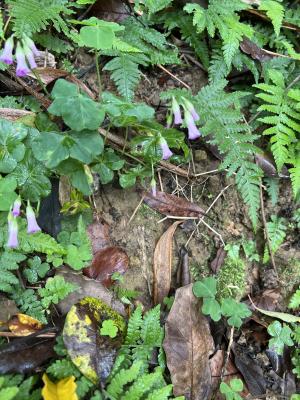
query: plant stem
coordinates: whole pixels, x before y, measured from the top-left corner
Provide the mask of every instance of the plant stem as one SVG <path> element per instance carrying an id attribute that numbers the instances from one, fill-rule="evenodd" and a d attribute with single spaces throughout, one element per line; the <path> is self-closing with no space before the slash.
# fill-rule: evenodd
<path id="1" fill-rule="evenodd" d="M 100 54 L 99 51 L 96 51 L 95 57 L 96 69 L 98 84 L 98 88 L 99 92 L 98 97 L 100 102 L 102 95 L 102 88 L 101 77 L 99 65 Z"/>

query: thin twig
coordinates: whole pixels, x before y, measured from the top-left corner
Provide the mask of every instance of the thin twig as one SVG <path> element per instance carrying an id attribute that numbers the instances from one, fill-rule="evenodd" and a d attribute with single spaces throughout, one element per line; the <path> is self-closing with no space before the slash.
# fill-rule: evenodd
<path id="1" fill-rule="evenodd" d="M 226 370 L 226 369 L 230 354 L 231 348 L 233 341 L 234 331 L 234 327 L 231 327 L 229 341 L 225 358 L 224 363 L 222 369 L 221 375 L 221 379 L 222 381 Z"/>
<path id="2" fill-rule="evenodd" d="M 145 196 L 142 196 L 141 200 L 140 201 L 133 212 L 127 224 L 127 226 L 129 225 L 135 216 L 142 203 L 144 200 Z"/>
<path id="3" fill-rule="evenodd" d="M 13 337 L 17 338 L 29 336 L 28 334 L 26 335 L 19 335 L 21 334 L 16 335 L 15 333 L 11 332 L 0 332 L 0 337 Z M 51 332 L 47 333 L 38 335 L 35 335 L 35 337 L 40 337 L 49 338 L 57 336 L 55 332 L 52 333 Z"/>
<path id="4" fill-rule="evenodd" d="M 219 193 L 211 204 L 208 208 L 205 213 L 199 220 L 195 228 L 191 234 L 185 245 L 185 247 L 187 247 L 190 241 L 194 235 L 199 226 L 203 221 L 205 217 L 209 212 L 217 201 L 223 194 L 231 185 L 232 184 L 229 184 Z M 219 233 L 218 235 L 220 235 Z"/>
<path id="5" fill-rule="evenodd" d="M 188 89 L 191 89 L 191 87 L 180 79 L 160 64 L 156 65 L 162 70 L 168 74 L 173 78 L 183 85 L 185 87 Z"/>
<path id="6" fill-rule="evenodd" d="M 278 273 L 273 253 L 270 239 L 267 227 L 264 204 L 263 195 L 263 190 L 261 182 L 260 184 L 260 197 L 261 213 L 264 230 L 265 239 L 266 239 L 269 252 L 271 261 L 273 268 L 276 273 L 278 279 Z"/>

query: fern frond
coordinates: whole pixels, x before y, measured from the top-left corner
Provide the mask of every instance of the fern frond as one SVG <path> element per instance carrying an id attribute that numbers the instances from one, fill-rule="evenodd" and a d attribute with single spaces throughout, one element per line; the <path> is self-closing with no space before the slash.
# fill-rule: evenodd
<path id="1" fill-rule="evenodd" d="M 294 309 L 299 308 L 300 306 L 300 289 L 298 289 L 292 296 L 289 303 L 289 308 Z"/>
<path id="2" fill-rule="evenodd" d="M 285 239 L 287 227 L 285 224 L 285 219 L 274 215 L 271 216 L 271 221 L 267 222 L 267 228 L 271 246 L 272 253 L 275 254 L 278 249 Z M 269 258 L 269 253 L 267 247 L 265 247 L 264 255 L 263 260 L 264 263 L 268 262 Z"/>
<path id="3" fill-rule="evenodd" d="M 0 257 L 0 291 L 11 293 L 13 292 L 13 286 L 18 285 L 19 281 L 12 271 L 18 270 L 19 266 L 18 264 L 26 259 L 25 255 L 15 252 L 5 251 Z"/>
<path id="4" fill-rule="evenodd" d="M 23 313 L 33 317 L 42 323 L 47 325 L 47 320 L 45 316 L 45 312 L 33 289 L 29 289 L 23 290 L 20 288 L 15 286 L 11 296 L 14 301 L 19 308 Z"/>
<path id="5" fill-rule="evenodd" d="M 284 7 L 278 1 L 274 0 L 262 0 L 260 5 L 258 9 L 266 12 L 267 16 L 271 19 L 276 35 L 278 36 L 280 32 L 280 30 L 284 16 Z"/>
<path id="6" fill-rule="evenodd" d="M 111 77 L 115 83 L 117 87 L 119 94 L 124 97 L 125 100 L 129 102 L 133 99 L 135 89 L 140 79 L 141 73 L 139 69 L 139 65 L 146 62 L 145 58 L 138 54 L 127 54 L 125 53 L 115 57 L 111 60 L 105 65 L 104 70 L 112 71 Z"/>
<path id="7" fill-rule="evenodd" d="M 271 200 L 272 206 L 274 206 L 276 205 L 278 201 L 279 191 L 279 180 L 275 178 L 267 177 L 263 179 L 265 180 L 266 185 L 268 194 Z"/>
<path id="8" fill-rule="evenodd" d="M 293 164 L 292 168 L 289 169 L 292 185 L 294 197 L 296 199 L 298 198 L 300 191 L 300 154 L 298 154 L 298 157 L 293 160 Z"/>
<path id="9" fill-rule="evenodd" d="M 109 385 L 108 384 L 107 391 L 111 397 L 115 398 L 119 398 L 117 397 L 120 396 L 123 391 L 125 385 L 132 382 L 137 379 L 138 375 L 139 375 L 142 363 L 141 362 L 137 362 L 132 365 L 129 369 L 123 369 L 118 373 L 116 374 L 110 384 Z"/>
<path id="10" fill-rule="evenodd" d="M 253 36 L 253 30 L 251 26 L 239 21 L 239 16 L 237 12 L 247 8 L 247 5 L 239 0 L 211 0 L 206 10 L 198 4 L 191 3 L 187 4 L 184 8 L 185 11 L 193 14 L 193 23 L 196 27 L 198 32 L 202 33 L 206 27 L 209 36 L 214 37 L 217 29 L 222 39 L 222 48 L 225 61 L 228 67 L 230 67 L 234 56 L 238 51 L 240 42 L 242 41 L 244 36 L 250 38 Z"/>
<path id="11" fill-rule="evenodd" d="M 151 14 L 152 14 L 162 10 L 171 4 L 173 0 L 144 0 L 143 2 L 144 6 L 148 9 L 150 15 Z"/>
<path id="12" fill-rule="evenodd" d="M 80 372 L 70 359 L 67 358 L 59 360 L 56 360 L 48 367 L 46 372 L 51 375 L 54 379 L 56 379 L 60 380 L 68 377 L 73 375 L 74 376 L 78 378 L 80 376 Z"/>
<path id="13" fill-rule="evenodd" d="M 159 368 L 158 370 L 154 372 L 154 373 L 141 375 L 133 384 L 126 393 L 122 396 L 122 400 L 142 399 L 144 395 L 145 395 L 150 392 L 153 386 L 156 385 L 158 380 L 161 379 L 161 371 Z"/>
<path id="14" fill-rule="evenodd" d="M 141 335 L 141 326 L 143 325 L 143 321 L 142 312 L 141 306 L 138 306 L 133 313 L 130 318 L 128 323 L 127 330 L 126 338 L 125 339 L 124 344 L 129 346 L 133 345 L 137 345 Z"/>
<path id="15" fill-rule="evenodd" d="M 253 85 L 262 91 L 255 96 L 261 99 L 265 103 L 260 106 L 258 110 L 267 112 L 267 116 L 261 118 L 258 120 L 272 126 L 266 129 L 262 132 L 266 135 L 272 135 L 270 140 L 271 144 L 271 148 L 279 172 L 285 163 L 287 163 L 289 159 L 289 148 L 292 143 L 296 141 L 296 132 L 300 132 L 300 113 L 298 110 L 298 103 L 294 100 L 296 91 L 290 90 L 286 87 L 284 76 L 280 71 L 272 69 L 273 70 L 269 70 L 269 76 L 273 84 L 264 83 Z"/>
<path id="16" fill-rule="evenodd" d="M 172 385 L 168 385 L 164 387 L 153 391 L 146 399 L 147 400 L 167 400 L 172 393 Z"/>
<path id="17" fill-rule="evenodd" d="M 34 33 L 39 32 L 46 29 L 49 24 L 52 23 L 56 30 L 65 34 L 68 35 L 68 27 L 61 14 L 69 15 L 73 13 L 68 6 L 67 1 L 57 0 L 8 0 L 9 11 L 13 24 L 13 29 L 17 37 L 22 38 L 23 34 L 30 36 Z"/>

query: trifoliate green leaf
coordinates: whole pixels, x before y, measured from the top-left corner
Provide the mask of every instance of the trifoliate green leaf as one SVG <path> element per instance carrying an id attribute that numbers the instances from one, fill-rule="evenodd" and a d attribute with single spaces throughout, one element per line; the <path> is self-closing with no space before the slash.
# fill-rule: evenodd
<path id="1" fill-rule="evenodd" d="M 269 340 L 269 347 L 274 350 L 277 354 L 282 355 L 283 353 L 284 345 L 291 346 L 294 344 L 292 339 L 291 338 L 292 330 L 286 325 L 281 325 L 280 321 L 275 321 L 267 328 L 268 332 L 272 337 L 273 338 Z"/>
<path id="2" fill-rule="evenodd" d="M 193 292 L 196 297 L 210 298 L 214 298 L 217 292 L 217 283 L 216 279 L 212 277 L 208 277 L 200 281 L 195 282 L 193 286 Z"/>

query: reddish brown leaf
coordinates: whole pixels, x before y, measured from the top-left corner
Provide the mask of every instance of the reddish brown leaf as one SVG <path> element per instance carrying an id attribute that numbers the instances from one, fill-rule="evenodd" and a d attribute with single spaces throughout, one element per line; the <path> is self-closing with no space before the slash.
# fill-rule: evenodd
<path id="1" fill-rule="evenodd" d="M 253 42 L 247 38 L 244 38 L 242 42 L 240 42 L 240 47 L 243 52 L 249 55 L 254 59 L 260 61 L 264 61 L 269 60 L 273 58 L 273 56 L 269 54 L 263 49 L 258 46 Z"/>
<path id="2" fill-rule="evenodd" d="M 166 353 L 167 365 L 170 372 L 173 385 L 173 391 L 175 396 L 184 395 L 186 400 L 205 400 L 210 398 L 211 392 L 211 373 L 209 363 L 209 357 L 213 351 L 214 345 L 207 320 L 201 313 L 198 302 L 192 292 L 192 284 L 177 289 L 174 302 L 166 322 L 165 329 L 165 338 L 163 343 L 163 347 Z"/>
<path id="3" fill-rule="evenodd" d="M 149 192 L 144 194 L 144 201 L 148 206 L 165 215 L 179 216 L 188 217 L 198 217 L 206 213 L 205 211 L 197 205 L 177 196 L 169 194 L 162 192 L 157 192 L 156 196 L 154 196 Z"/>
<path id="4" fill-rule="evenodd" d="M 210 266 L 212 271 L 216 274 L 222 266 L 224 262 L 227 252 L 225 251 L 223 247 L 222 247 L 218 249 L 216 256 L 213 261 L 212 261 Z"/>
<path id="5" fill-rule="evenodd" d="M 107 247 L 103 249 L 98 251 L 94 256 L 93 261 L 91 266 L 83 270 L 84 275 L 101 282 L 104 286 L 109 287 L 112 283 L 111 276 L 115 271 L 121 274 L 125 273 L 128 268 L 129 261 L 126 251 L 119 247 L 113 246 L 111 247 Z"/>
<path id="6" fill-rule="evenodd" d="M 103 221 L 95 221 L 89 225 L 87 229 L 87 233 L 91 241 L 93 254 L 97 253 L 100 250 L 110 245 L 109 230 L 109 225 Z"/>
<path id="7" fill-rule="evenodd" d="M 271 154 L 263 153 L 261 154 L 255 154 L 255 158 L 257 163 L 263 171 L 265 175 L 265 176 L 272 177 L 285 177 L 285 178 L 289 177 L 288 169 L 284 166 L 281 171 L 282 172 L 278 173 L 276 167 L 275 162 Z"/>
<path id="8" fill-rule="evenodd" d="M 27 336 L 38 331 L 42 328 L 42 324 L 37 320 L 29 316 L 24 314 L 19 313 L 12 317 L 11 317 L 8 323 L 8 326 L 11 332 L 12 332 L 17 336 Z"/>
<path id="9" fill-rule="evenodd" d="M 175 232 L 177 227 L 183 221 L 175 221 L 160 238 L 156 246 L 154 254 L 154 268 L 153 266 L 154 273 L 153 294 L 153 298 L 154 304 L 158 304 L 163 302 L 164 297 L 168 296 L 171 285 L 172 259 L 172 248 L 173 236 Z"/>
<path id="10" fill-rule="evenodd" d="M 277 308 L 278 302 L 281 297 L 280 289 L 266 289 L 258 296 L 253 299 L 253 300 L 257 307 L 268 311 L 275 311 Z"/>

